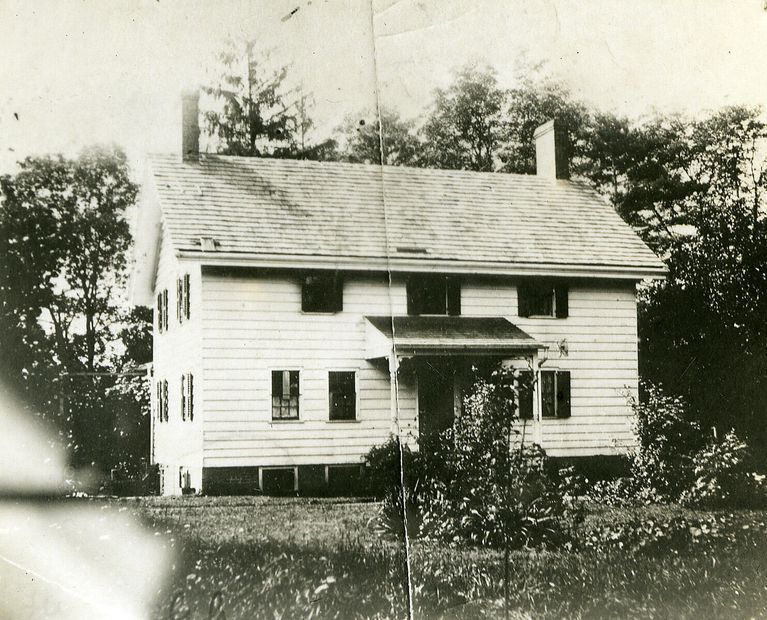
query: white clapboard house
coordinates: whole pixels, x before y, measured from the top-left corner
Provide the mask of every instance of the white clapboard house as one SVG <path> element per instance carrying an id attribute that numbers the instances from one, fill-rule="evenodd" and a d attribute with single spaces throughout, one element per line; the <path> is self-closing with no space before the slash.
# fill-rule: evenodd
<path id="1" fill-rule="evenodd" d="M 395 432 L 411 441 L 420 433 L 445 427 L 460 408 L 467 367 L 490 360 L 521 360 L 538 372 L 534 397 L 525 406 L 525 434 L 556 458 L 619 454 L 632 444 L 631 414 L 625 392 L 636 393 L 638 380 L 636 287 L 639 280 L 663 276 L 664 266 L 614 210 L 585 185 L 570 181 L 553 121 L 536 130 L 537 175 L 524 175 L 255 158 L 199 154 L 197 98 L 184 97 L 181 154 L 150 158 L 135 230 L 136 250 L 131 289 L 134 303 L 155 306 L 151 458 L 160 466 L 163 492 L 252 492 L 278 490 L 316 491 L 342 484 L 372 446 L 383 443 Z"/>

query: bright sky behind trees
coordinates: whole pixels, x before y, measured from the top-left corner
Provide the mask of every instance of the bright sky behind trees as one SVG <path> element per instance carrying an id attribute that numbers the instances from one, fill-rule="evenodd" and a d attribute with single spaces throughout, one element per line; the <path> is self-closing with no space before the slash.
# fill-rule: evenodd
<path id="1" fill-rule="evenodd" d="M 511 86 L 520 59 L 546 63 L 546 71 L 565 81 L 575 95 L 604 108 L 634 116 L 657 110 L 698 112 L 736 103 L 767 105 L 767 87 L 762 64 L 767 54 L 767 13 L 761 0 L 679 0 L 593 1 L 559 0 L 540 2 L 478 0 L 449 2 L 433 0 L 340 0 L 208 1 L 138 0 L 121 2 L 0 0 L 0 172 L 13 170 L 14 161 L 29 154 L 56 151 L 72 153 L 89 143 L 114 141 L 125 146 L 133 160 L 148 151 L 179 150 L 179 96 L 182 89 L 203 82 L 213 55 L 228 34 L 258 37 L 277 64 L 291 63 L 290 79 L 315 97 L 314 118 L 319 136 L 328 135 L 347 115 L 374 106 L 376 89 L 383 105 L 400 110 L 404 117 L 416 117 L 431 100 L 433 89 L 448 84 L 453 69 L 475 60 L 495 67 L 502 85 Z"/>

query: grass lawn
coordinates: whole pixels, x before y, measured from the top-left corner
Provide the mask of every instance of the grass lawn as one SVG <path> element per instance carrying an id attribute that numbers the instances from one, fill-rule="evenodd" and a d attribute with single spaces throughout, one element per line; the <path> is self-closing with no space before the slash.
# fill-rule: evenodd
<path id="1" fill-rule="evenodd" d="M 337 500 L 285 499 L 252 497 L 210 498 L 188 497 L 110 501 L 110 505 L 135 511 L 177 555 L 173 573 L 160 587 L 156 617 L 170 618 L 173 596 L 178 617 L 207 617 L 211 600 L 219 590 L 227 618 L 385 618 L 405 616 L 404 548 L 398 541 L 382 539 L 373 530 L 378 504 Z M 511 617 L 578 618 L 747 618 L 767 616 L 767 512 L 747 511 L 714 515 L 726 519 L 727 533 L 706 544 L 676 550 L 662 546 L 640 551 L 625 549 L 544 552 L 520 551 L 512 553 Z M 454 549 L 415 541 L 411 553 L 417 618 L 503 618 L 503 567 L 500 553 L 479 549 Z M 596 530 L 638 517 L 659 524 L 677 517 L 693 518 L 712 514 L 665 507 L 649 507 L 633 510 L 607 508 L 593 509 L 585 525 Z"/>

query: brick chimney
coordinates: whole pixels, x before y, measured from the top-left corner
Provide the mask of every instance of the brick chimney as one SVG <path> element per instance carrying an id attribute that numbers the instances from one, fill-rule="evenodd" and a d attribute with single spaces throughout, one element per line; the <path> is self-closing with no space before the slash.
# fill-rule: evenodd
<path id="1" fill-rule="evenodd" d="M 195 90 L 185 91 L 182 95 L 182 161 L 199 161 L 199 137 L 200 133 L 199 124 L 199 90 Z"/>
<path id="2" fill-rule="evenodd" d="M 561 123 L 555 120 L 550 120 L 537 128 L 534 133 L 536 153 L 536 169 L 538 177 L 553 179 L 569 179 L 569 162 L 567 150 L 567 131 Z"/>

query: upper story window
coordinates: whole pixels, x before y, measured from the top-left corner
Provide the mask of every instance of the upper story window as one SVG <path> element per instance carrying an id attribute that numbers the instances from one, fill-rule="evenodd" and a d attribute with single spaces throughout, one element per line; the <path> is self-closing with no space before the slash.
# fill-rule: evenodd
<path id="1" fill-rule="evenodd" d="M 356 373 L 353 371 L 329 371 L 329 420 L 343 420 L 347 421 L 356 419 Z"/>
<path id="2" fill-rule="evenodd" d="M 411 315 L 461 315 L 461 288 L 459 279 L 449 276 L 430 274 L 416 274 L 409 278 L 406 285 L 407 291 L 407 312 Z"/>
<path id="3" fill-rule="evenodd" d="M 340 312 L 343 308 L 343 285 L 341 276 L 338 272 L 330 271 L 319 271 L 306 274 L 303 279 L 302 288 L 302 310 L 306 312 L 329 313 Z"/>
<path id="4" fill-rule="evenodd" d="M 166 288 L 157 295 L 157 318 L 158 330 L 161 334 L 168 329 L 168 290 Z"/>
<path id="5" fill-rule="evenodd" d="M 291 419 L 299 419 L 299 371 L 295 370 L 276 370 L 271 372 L 272 386 L 272 420 Z"/>
<path id="6" fill-rule="evenodd" d="M 190 316 L 190 278 L 189 274 L 186 274 L 177 279 L 177 318 L 179 323 L 181 323 L 185 320 L 189 320 Z"/>
<path id="7" fill-rule="evenodd" d="M 564 318 L 568 317 L 568 287 L 564 284 L 542 280 L 525 282 L 521 283 L 518 287 L 518 317 L 534 317 L 538 316 Z"/>

